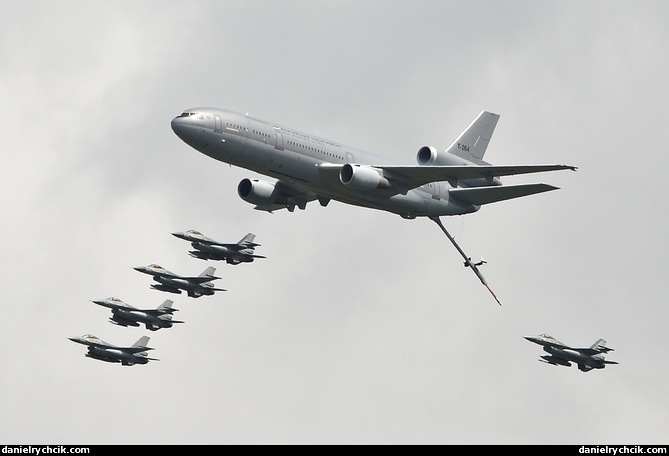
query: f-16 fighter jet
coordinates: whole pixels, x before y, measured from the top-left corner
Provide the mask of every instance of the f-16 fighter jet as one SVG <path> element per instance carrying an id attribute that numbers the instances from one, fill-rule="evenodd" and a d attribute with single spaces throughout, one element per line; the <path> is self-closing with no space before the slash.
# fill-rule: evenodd
<path id="1" fill-rule="evenodd" d="M 183 323 L 183 321 L 173 320 L 172 314 L 179 309 L 172 308 L 173 301 L 165 300 L 157 309 L 141 309 L 130 305 L 115 297 L 111 297 L 104 300 L 95 300 L 91 302 L 111 309 L 112 315 L 109 320 L 111 323 L 125 327 L 130 326 L 137 327 L 144 324 L 148 330 L 155 331 L 162 328 L 168 328 L 172 327 L 174 323 Z"/>
<path id="2" fill-rule="evenodd" d="M 85 356 L 102 361 L 114 363 L 120 363 L 124 366 L 131 366 L 137 364 L 147 364 L 150 360 L 157 361 L 158 359 L 148 357 L 148 350 L 154 349 L 146 346 L 149 340 L 149 336 L 143 336 L 139 339 L 130 347 L 117 346 L 101 340 L 93 335 L 88 334 L 81 337 L 73 337 L 68 340 L 88 346 L 88 351 Z"/>
<path id="3" fill-rule="evenodd" d="M 181 290 L 185 290 L 189 297 L 197 298 L 201 296 L 212 295 L 217 291 L 226 291 L 225 289 L 215 288 L 211 282 L 221 277 L 214 276 L 215 268 L 211 267 L 206 268 L 199 276 L 182 276 L 166 270 L 157 264 L 151 264 L 148 266 L 135 267 L 134 269 L 140 272 L 151 275 L 158 284 L 151 285 L 151 288 L 176 294 L 180 294 Z"/>
<path id="4" fill-rule="evenodd" d="M 563 343 L 546 334 L 526 337 L 524 339 L 543 346 L 543 348 L 548 354 L 540 357 L 539 361 L 554 365 L 558 365 L 570 367 L 572 361 L 578 365 L 579 370 L 586 372 L 595 369 L 602 369 L 608 364 L 618 364 L 617 362 L 604 360 L 604 354 L 614 350 L 606 346 L 606 341 L 602 339 L 597 340 L 593 345 L 588 348 L 574 348 Z"/>
<path id="5" fill-rule="evenodd" d="M 210 260 L 225 261 L 229 264 L 235 265 L 241 263 L 253 262 L 255 258 L 264 258 L 266 257 L 254 254 L 254 250 L 259 244 L 254 243 L 255 234 L 249 233 L 236 243 L 222 243 L 210 238 L 195 230 L 189 230 L 185 232 L 179 232 L 171 233 L 176 237 L 189 241 L 194 249 L 188 253 L 193 257 L 206 260 Z"/>

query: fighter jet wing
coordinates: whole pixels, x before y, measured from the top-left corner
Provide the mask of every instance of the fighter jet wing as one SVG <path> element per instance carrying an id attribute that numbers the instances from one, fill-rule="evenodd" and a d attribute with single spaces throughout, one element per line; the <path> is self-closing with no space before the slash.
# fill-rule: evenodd
<path id="1" fill-rule="evenodd" d="M 198 276 L 196 277 L 181 277 L 181 279 L 197 284 L 201 284 L 203 283 L 213 281 L 211 280 L 221 279 L 220 277 L 214 276 Z"/>
<path id="2" fill-rule="evenodd" d="M 177 311 L 179 309 L 161 307 L 163 308 L 149 309 L 138 309 L 137 311 L 150 315 L 158 317 L 159 316 L 168 314 L 172 314 Z"/>
<path id="3" fill-rule="evenodd" d="M 134 346 L 132 347 L 115 347 L 115 348 L 124 352 L 133 354 L 150 350 L 153 350 L 153 348 L 144 346 Z"/>
<path id="4" fill-rule="evenodd" d="M 607 353 L 611 351 L 613 351 L 613 349 L 607 347 L 604 347 L 600 348 L 574 348 L 572 349 L 581 353 L 589 356 L 603 353 Z"/>

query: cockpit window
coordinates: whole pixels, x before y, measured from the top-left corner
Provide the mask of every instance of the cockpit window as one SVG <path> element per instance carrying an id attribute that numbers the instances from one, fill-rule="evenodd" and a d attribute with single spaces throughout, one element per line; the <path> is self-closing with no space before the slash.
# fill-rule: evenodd
<path id="1" fill-rule="evenodd" d="M 188 230 L 189 235 L 190 234 L 197 235 L 203 236 L 202 235 L 199 231 L 193 230 Z"/>
<path id="2" fill-rule="evenodd" d="M 193 116 L 197 115 L 197 113 L 195 112 L 184 112 L 177 117 L 179 118 Z"/>
<path id="3" fill-rule="evenodd" d="M 163 268 L 159 265 L 155 264 L 151 264 L 150 263 L 149 268 L 154 269 L 161 269 Z"/>

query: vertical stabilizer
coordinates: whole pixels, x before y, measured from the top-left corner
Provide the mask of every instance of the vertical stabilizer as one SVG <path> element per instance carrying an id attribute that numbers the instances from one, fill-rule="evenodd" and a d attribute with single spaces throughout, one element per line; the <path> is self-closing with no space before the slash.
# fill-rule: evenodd
<path id="1" fill-rule="evenodd" d="M 606 347 L 606 345 L 607 341 L 603 339 L 599 339 L 589 348 L 591 349 L 599 352 L 603 352 L 605 353 L 609 351 L 613 351 L 613 349 Z"/>
<path id="2" fill-rule="evenodd" d="M 167 299 L 157 308 L 160 309 L 170 309 L 174 301 Z"/>
<path id="3" fill-rule="evenodd" d="M 238 243 L 239 245 L 243 245 L 242 246 L 251 244 L 252 245 L 255 238 L 255 235 L 251 233 L 249 233 L 243 237 Z"/>
<path id="4" fill-rule="evenodd" d="M 215 270 L 215 268 L 213 267 L 207 267 L 200 275 L 200 277 L 210 276 L 214 276 Z"/>
<path id="5" fill-rule="evenodd" d="M 148 346 L 149 338 L 148 336 L 143 336 L 139 338 L 138 341 L 133 344 L 132 347 L 146 347 Z"/>
<path id="6" fill-rule="evenodd" d="M 446 151 L 447 152 L 470 161 L 482 160 L 492 136 L 492 135 L 500 116 L 496 114 L 486 111 L 482 111 L 479 115 L 470 125 L 449 147 Z"/>

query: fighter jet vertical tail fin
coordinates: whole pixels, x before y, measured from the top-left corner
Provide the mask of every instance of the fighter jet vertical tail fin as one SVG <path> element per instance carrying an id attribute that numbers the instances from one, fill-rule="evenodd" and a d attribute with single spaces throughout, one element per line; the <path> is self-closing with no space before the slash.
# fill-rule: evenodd
<path id="1" fill-rule="evenodd" d="M 257 244 L 254 244 L 255 235 L 251 233 L 249 233 L 243 237 L 238 243 L 238 245 L 249 245 L 254 246 Z"/>
<path id="2" fill-rule="evenodd" d="M 446 152 L 473 162 L 483 159 L 486 150 L 500 116 L 496 114 L 486 111 L 482 111 L 479 115 L 459 137 L 446 149 Z"/>
<path id="3" fill-rule="evenodd" d="M 599 339 L 589 348 L 593 348 L 592 349 L 599 347 L 597 346 L 605 346 L 607 342 L 607 341 L 603 339 Z"/>
<path id="4" fill-rule="evenodd" d="M 149 341 L 149 337 L 147 336 L 141 336 L 132 346 L 133 348 L 142 347 L 147 347 Z"/>
<path id="5" fill-rule="evenodd" d="M 167 299 L 160 305 L 158 309 L 162 310 L 167 309 L 171 309 L 173 302 L 172 300 Z"/>
<path id="6" fill-rule="evenodd" d="M 207 267 L 200 275 L 200 277 L 213 276 L 214 276 L 215 270 L 215 268 L 210 266 L 211 267 Z"/>
<path id="7" fill-rule="evenodd" d="M 597 352 L 601 352 L 605 353 L 610 351 L 614 350 L 606 346 L 607 341 L 603 339 L 599 339 L 589 348 Z"/>

